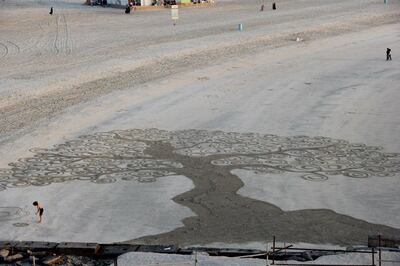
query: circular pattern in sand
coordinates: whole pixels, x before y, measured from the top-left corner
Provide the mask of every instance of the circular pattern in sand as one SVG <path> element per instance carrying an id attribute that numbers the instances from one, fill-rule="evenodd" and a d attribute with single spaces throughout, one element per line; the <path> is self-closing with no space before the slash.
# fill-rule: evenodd
<path id="1" fill-rule="evenodd" d="M 18 227 L 26 227 L 30 225 L 27 223 L 13 223 L 13 226 Z"/>
<path id="2" fill-rule="evenodd" d="M 0 221 L 13 220 L 18 219 L 27 215 L 28 213 L 22 209 L 18 207 L 0 207 Z"/>
<path id="3" fill-rule="evenodd" d="M 77 139 L 55 146 L 49 149 L 31 149 L 35 156 L 28 158 L 23 158 L 11 164 L 9 169 L 0 169 L 0 191 L 9 188 L 14 188 L 30 186 L 42 186 L 74 180 L 85 180 L 100 184 L 109 184 L 118 180 L 142 182 L 154 182 L 161 177 L 177 174 L 180 168 L 191 167 L 187 161 L 181 163 L 180 158 L 195 157 L 209 158 L 211 165 L 224 167 L 228 170 L 241 168 L 261 173 L 279 174 L 285 172 L 298 173 L 301 178 L 310 181 L 322 181 L 327 180 L 329 176 L 341 175 L 353 178 L 367 178 L 371 176 L 383 177 L 394 175 L 400 171 L 400 154 L 382 152 L 380 147 L 367 146 L 363 144 L 351 143 L 344 140 L 321 137 L 297 136 L 289 137 L 266 134 L 228 132 L 217 131 L 195 130 L 167 131 L 156 129 L 134 129 L 132 130 L 119 130 L 82 136 Z M 170 146 L 176 156 L 172 159 L 163 157 L 163 150 L 155 150 L 159 142 L 166 143 Z"/>

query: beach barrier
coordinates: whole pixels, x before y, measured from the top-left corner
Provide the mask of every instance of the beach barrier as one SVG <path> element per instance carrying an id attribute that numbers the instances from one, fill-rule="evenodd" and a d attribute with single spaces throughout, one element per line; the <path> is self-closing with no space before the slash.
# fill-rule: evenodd
<path id="1" fill-rule="evenodd" d="M 295 248 L 291 245 L 281 247 L 277 247 L 274 242 L 272 250 L 243 249 L 229 248 L 191 247 L 179 247 L 175 245 L 146 245 L 119 243 L 103 244 L 95 243 L 73 242 L 62 242 L 58 243 L 54 242 L 26 241 L 0 241 L 0 262 L 10 262 L 19 261 L 24 262 L 37 260 L 40 263 L 48 265 L 55 261 L 65 260 L 67 256 L 80 257 L 87 257 L 96 260 L 115 260 L 121 255 L 130 252 L 143 252 L 167 254 L 187 255 L 191 255 L 199 253 L 206 253 L 210 256 L 218 256 L 244 258 L 252 258 L 273 260 L 271 262 L 292 260 L 301 261 L 311 261 L 326 255 L 333 255 L 349 253 L 370 253 L 373 259 L 376 252 L 376 248 L 363 247 L 361 251 L 355 248 L 349 249 L 325 249 Z M 371 237 L 369 243 L 375 245 L 375 239 Z M 381 257 L 379 253 L 379 261 L 381 261 Z M 389 243 L 392 244 L 392 238 Z M 275 264 L 278 265 L 286 265 L 284 264 Z M 381 244 L 384 241 L 380 240 Z M 398 253 L 400 251 L 397 247 Z"/>
<path id="2" fill-rule="evenodd" d="M 55 248 L 55 253 L 60 254 L 72 255 L 83 256 L 95 256 L 100 254 L 101 246 L 100 244 L 96 243 L 91 243 L 71 242 L 60 242 Z"/>

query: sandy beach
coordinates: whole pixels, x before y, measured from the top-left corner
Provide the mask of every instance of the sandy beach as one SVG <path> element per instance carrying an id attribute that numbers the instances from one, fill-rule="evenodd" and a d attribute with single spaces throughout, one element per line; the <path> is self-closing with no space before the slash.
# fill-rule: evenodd
<path id="1" fill-rule="evenodd" d="M 169 9 L 138 11 L 126 16 L 122 9 L 84 6 L 79 0 L 35 1 L 2 0 L 0 8 L 0 240 L 25 240 L 115 242 L 192 245 L 260 243 L 275 235 L 280 241 L 338 245 L 365 244 L 369 234 L 400 235 L 400 133 L 400 86 L 400 2 L 371 0 L 281 0 L 274 12 L 267 1 L 265 11 L 260 12 L 260 1 L 223 0 L 212 7 L 179 9 L 179 21 L 173 26 Z M 36 224 L 31 201 L 41 201 L 46 209 L 43 224 Z M 392 61 L 385 61 L 386 47 L 392 48 Z M 55 11 L 52 16 L 47 13 L 52 5 Z M 238 30 L 238 23 L 243 24 L 243 31 Z"/>

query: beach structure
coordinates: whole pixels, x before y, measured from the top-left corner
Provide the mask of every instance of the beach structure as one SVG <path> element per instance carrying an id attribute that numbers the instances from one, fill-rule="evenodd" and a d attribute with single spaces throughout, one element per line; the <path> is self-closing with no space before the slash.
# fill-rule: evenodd
<path id="1" fill-rule="evenodd" d="M 139 0 L 135 1 L 127 0 L 107 0 L 104 4 L 104 1 L 92 0 L 87 0 L 86 3 L 86 4 L 93 5 L 100 5 L 105 4 L 109 5 L 122 6 L 128 5 L 130 2 L 134 2 L 136 6 L 137 5 L 145 6 L 149 6 L 153 5 L 153 2 L 157 2 L 158 1 L 148 0 Z"/>
<path id="2" fill-rule="evenodd" d="M 216 1 L 212 0 L 106 0 L 108 1 L 100 0 L 86 0 L 86 4 L 91 5 L 101 5 L 122 6 L 130 5 L 139 6 L 152 6 L 177 5 L 189 5 L 194 4 L 213 3 Z"/>

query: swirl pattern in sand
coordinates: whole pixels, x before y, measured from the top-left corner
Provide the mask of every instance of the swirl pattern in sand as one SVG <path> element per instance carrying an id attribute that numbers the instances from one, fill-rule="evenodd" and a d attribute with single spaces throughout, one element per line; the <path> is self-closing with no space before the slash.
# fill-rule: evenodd
<path id="1" fill-rule="evenodd" d="M 46 149 L 32 149 L 34 156 L 11 163 L 9 169 L 0 169 L 0 191 L 10 187 L 40 186 L 74 180 L 86 180 L 100 184 L 112 183 L 118 180 L 145 182 L 154 182 L 161 177 L 178 174 L 180 168 L 191 167 L 187 161 L 183 162 L 180 158 L 197 157 L 208 158 L 211 164 L 228 170 L 237 169 L 245 169 L 259 172 L 277 174 L 285 172 L 294 172 L 306 180 L 313 181 L 326 181 L 330 176 L 341 175 L 353 178 L 366 178 L 372 176 L 382 177 L 396 175 L 400 170 L 400 154 L 383 152 L 380 147 L 369 146 L 325 137 L 298 136 L 288 137 L 265 134 L 196 130 L 169 131 L 154 129 L 134 129 L 132 130 L 121 130 L 82 136 L 77 139 Z M 154 150 L 158 142 L 167 143 L 175 155 L 168 158 L 161 156 Z M 146 151 L 153 149 L 151 154 Z"/>
<path id="2" fill-rule="evenodd" d="M 28 212 L 24 211 L 22 208 L 18 207 L 0 207 L 0 222 L 2 221 L 11 220 L 15 220 L 25 216 L 28 215 Z"/>

